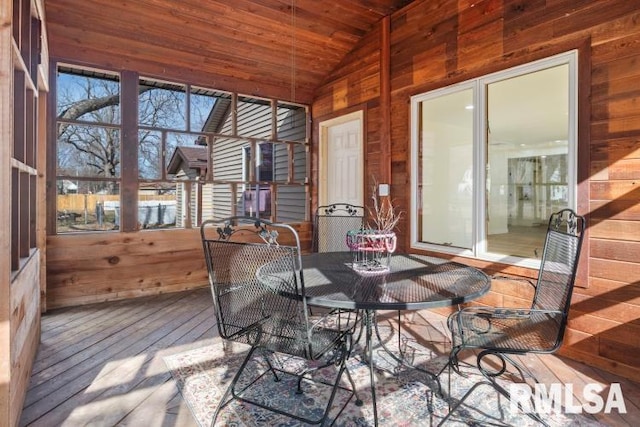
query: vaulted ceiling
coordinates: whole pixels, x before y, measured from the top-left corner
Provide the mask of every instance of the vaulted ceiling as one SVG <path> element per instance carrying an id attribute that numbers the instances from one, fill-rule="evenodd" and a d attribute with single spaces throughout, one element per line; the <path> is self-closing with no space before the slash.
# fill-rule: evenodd
<path id="1" fill-rule="evenodd" d="M 50 55 L 55 58 L 74 59 L 91 64 L 102 64 L 116 70 L 125 69 L 141 70 L 157 77 L 191 74 L 184 80 L 205 80 L 214 88 L 305 102 L 310 100 L 314 91 L 357 43 L 384 17 L 408 4 L 411 0 L 178 0 L 45 0 Z"/>

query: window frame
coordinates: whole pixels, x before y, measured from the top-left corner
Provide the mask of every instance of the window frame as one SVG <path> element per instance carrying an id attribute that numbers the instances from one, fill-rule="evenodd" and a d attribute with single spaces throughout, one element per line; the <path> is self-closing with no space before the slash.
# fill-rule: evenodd
<path id="1" fill-rule="evenodd" d="M 206 175 L 188 179 L 191 189 L 198 194 L 203 184 L 224 185 L 231 189 L 232 200 L 241 196 L 242 187 L 256 184 L 255 180 L 214 179 L 215 166 L 212 157 L 216 140 L 230 140 L 247 142 L 254 147 L 262 143 L 285 144 L 293 151 L 293 145 L 304 147 L 307 154 L 305 167 L 306 177 L 302 182 L 293 179 L 295 167 L 293 157 L 289 156 L 289 179 L 282 182 L 271 182 L 270 186 L 274 194 L 279 187 L 300 187 L 306 196 L 304 212 L 300 211 L 304 221 L 309 221 L 310 200 L 308 199 L 310 183 L 310 106 L 278 99 L 267 99 L 204 86 L 198 82 L 169 81 L 129 70 L 116 71 L 105 67 L 97 67 L 60 60 L 51 59 L 52 93 L 50 111 L 57 112 L 57 70 L 62 67 L 74 70 L 88 70 L 93 72 L 119 75 L 120 90 L 121 122 L 116 125 L 110 123 L 108 127 L 115 127 L 121 130 L 121 142 L 120 151 L 122 174 L 113 180 L 119 183 L 121 212 L 119 228 L 110 232 L 128 232 L 141 230 L 137 216 L 138 199 L 141 186 L 148 184 L 176 183 L 178 180 L 167 178 L 165 157 L 171 153 L 162 153 L 162 176 L 157 178 L 143 178 L 139 176 L 138 133 L 143 130 L 160 132 L 162 136 L 162 150 L 167 150 L 166 133 L 176 133 L 201 137 L 207 150 L 208 166 Z M 177 85 L 185 88 L 186 118 L 186 130 L 176 129 L 139 124 L 138 119 L 138 87 L 143 81 L 147 81 Z M 198 131 L 191 129 L 191 106 L 190 101 L 192 90 L 211 90 L 217 93 L 225 93 L 229 95 L 232 106 L 231 118 L 232 122 L 231 133 L 219 133 L 211 131 Z M 238 98 L 248 102 L 252 100 L 261 101 L 267 106 L 271 115 L 270 124 L 272 128 L 269 135 L 257 137 L 238 134 L 237 117 Z M 306 116 L 299 132 L 305 136 L 298 140 L 278 139 L 279 128 L 273 128 L 278 121 L 278 113 L 283 107 L 301 111 Z M 69 233 L 57 231 L 56 210 L 57 198 L 56 187 L 52 186 L 48 191 L 48 213 L 49 235 L 64 234 L 64 235 L 111 231 L 90 230 Z M 51 168 L 48 174 L 54 183 L 58 178 L 57 163 L 57 144 L 55 128 L 61 121 L 55 113 L 49 120 L 50 143 L 48 147 L 50 158 L 55 159 L 53 163 L 56 167 Z M 195 212 L 186 219 L 187 228 L 196 227 L 200 212 Z M 77 120 L 79 125 L 97 126 L 102 124 Z M 274 208 L 270 220 L 278 220 Z M 230 205 L 234 214 L 237 203 Z M 89 177 L 79 177 L 85 180 L 96 180 Z M 176 226 L 162 230 L 183 228 Z M 255 164 L 253 158 L 250 163 Z"/>
<path id="2" fill-rule="evenodd" d="M 577 210 L 579 187 L 578 147 L 579 85 L 579 51 L 575 49 L 513 67 L 412 96 L 410 100 L 410 168 L 413 178 L 410 185 L 411 197 L 410 249 L 426 250 L 474 258 L 485 261 L 498 262 L 531 268 L 539 268 L 540 260 L 488 252 L 486 243 L 487 163 L 487 86 L 492 83 L 561 65 L 568 65 L 569 70 L 568 95 L 569 107 L 568 126 L 568 148 L 567 155 L 569 182 L 568 187 L 568 207 Z M 468 249 L 429 243 L 420 242 L 418 234 L 420 217 L 418 213 L 420 196 L 418 187 L 419 155 L 421 112 L 420 103 L 427 100 L 469 89 L 473 90 L 474 109 L 473 126 L 473 167 L 472 236 L 472 248 Z"/>

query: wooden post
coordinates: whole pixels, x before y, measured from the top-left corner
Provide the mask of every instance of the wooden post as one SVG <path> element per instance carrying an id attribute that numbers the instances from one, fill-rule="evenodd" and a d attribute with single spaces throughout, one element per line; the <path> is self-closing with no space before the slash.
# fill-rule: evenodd
<path id="1" fill-rule="evenodd" d="M 11 220 L 12 204 L 11 201 L 0 204 L 0 329 L 0 425 L 10 425 L 11 383 L 11 280 Z M 5 6 L 0 7 L 0 171 L 0 190 L 3 195 L 12 195 L 11 178 L 13 169 L 11 160 L 13 139 L 13 108 L 12 95 L 14 68 L 13 63 L 12 20 L 12 2 L 6 2 Z"/>
<path id="2" fill-rule="evenodd" d="M 381 22 L 380 71 L 380 113 L 381 111 L 380 126 L 380 181 L 383 183 L 391 183 L 391 159 L 390 110 L 391 95 L 390 92 L 390 16 L 385 16 Z"/>

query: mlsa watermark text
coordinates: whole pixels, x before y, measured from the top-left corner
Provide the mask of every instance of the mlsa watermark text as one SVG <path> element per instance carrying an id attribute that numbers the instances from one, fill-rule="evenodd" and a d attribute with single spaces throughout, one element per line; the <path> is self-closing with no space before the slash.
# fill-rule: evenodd
<path id="1" fill-rule="evenodd" d="M 510 410 L 514 412 L 520 410 L 526 413 L 535 413 L 542 414 L 557 413 L 576 414 L 584 412 L 590 414 L 603 413 L 608 414 L 615 410 L 624 415 L 627 411 L 620 383 L 611 383 L 605 397 L 605 387 L 597 383 L 590 383 L 585 385 L 582 391 L 582 401 L 577 399 L 573 391 L 573 384 L 553 383 L 548 385 L 537 383 L 534 388 L 524 383 L 510 384 L 509 391 L 511 395 L 510 404 Z"/>

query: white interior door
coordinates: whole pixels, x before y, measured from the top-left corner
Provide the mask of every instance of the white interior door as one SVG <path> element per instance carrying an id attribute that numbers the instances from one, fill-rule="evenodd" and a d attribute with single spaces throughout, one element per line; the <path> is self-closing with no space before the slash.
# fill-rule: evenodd
<path id="1" fill-rule="evenodd" d="M 319 205 L 324 205 L 341 202 L 357 205 L 364 205 L 364 191 L 363 122 L 363 115 L 361 111 L 320 123 L 320 155 L 319 164 L 320 168 L 319 175 Z"/>

